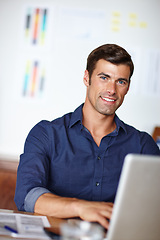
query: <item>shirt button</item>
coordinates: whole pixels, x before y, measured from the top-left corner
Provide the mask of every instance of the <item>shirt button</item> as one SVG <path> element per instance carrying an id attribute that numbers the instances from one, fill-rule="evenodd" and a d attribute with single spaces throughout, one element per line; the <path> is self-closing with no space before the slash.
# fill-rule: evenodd
<path id="1" fill-rule="evenodd" d="M 98 182 L 96 182 L 96 186 L 99 186 L 101 184 Z"/>
<path id="2" fill-rule="evenodd" d="M 97 159 L 100 160 L 101 158 L 102 157 L 98 156 Z"/>

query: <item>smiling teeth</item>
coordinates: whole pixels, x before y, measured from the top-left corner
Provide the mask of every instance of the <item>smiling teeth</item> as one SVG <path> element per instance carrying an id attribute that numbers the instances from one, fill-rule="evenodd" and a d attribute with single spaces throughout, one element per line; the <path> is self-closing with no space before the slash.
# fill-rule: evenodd
<path id="1" fill-rule="evenodd" d="M 103 97 L 101 98 L 107 101 L 111 102 L 115 101 L 115 100 Z"/>

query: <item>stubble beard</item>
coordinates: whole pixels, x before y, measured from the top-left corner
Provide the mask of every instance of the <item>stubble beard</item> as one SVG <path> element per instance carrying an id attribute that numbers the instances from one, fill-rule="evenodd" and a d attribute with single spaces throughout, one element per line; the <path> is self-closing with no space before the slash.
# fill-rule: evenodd
<path id="1" fill-rule="evenodd" d="M 116 102 L 118 103 L 114 106 L 103 106 L 99 103 L 98 99 L 97 101 L 94 108 L 95 108 L 96 111 L 103 115 L 109 116 L 114 115 L 115 115 L 116 110 L 120 107 L 123 101 L 121 102 Z"/>

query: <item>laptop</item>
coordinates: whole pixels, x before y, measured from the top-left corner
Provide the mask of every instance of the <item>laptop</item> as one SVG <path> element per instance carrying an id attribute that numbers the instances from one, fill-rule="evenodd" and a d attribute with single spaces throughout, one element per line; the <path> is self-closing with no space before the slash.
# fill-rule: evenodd
<path id="1" fill-rule="evenodd" d="M 109 229 L 107 235 L 107 240 L 160 240 L 160 156 L 141 155 L 135 154 L 128 154 L 125 158 L 124 164 L 121 175 L 112 216 Z"/>

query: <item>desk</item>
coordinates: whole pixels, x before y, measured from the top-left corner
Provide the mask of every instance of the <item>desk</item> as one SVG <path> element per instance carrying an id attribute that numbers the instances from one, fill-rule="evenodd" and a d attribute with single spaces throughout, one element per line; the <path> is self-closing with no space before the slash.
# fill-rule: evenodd
<path id="1" fill-rule="evenodd" d="M 60 224 L 67 222 L 67 219 L 63 219 L 51 217 L 47 216 L 49 217 L 47 217 L 49 221 L 51 226 L 50 230 L 55 233 L 58 234 L 60 234 Z"/>
<path id="2" fill-rule="evenodd" d="M 0 239 L 31 239 L 38 240 L 46 238 L 46 236 L 44 232 L 43 227 L 47 230 L 49 230 L 49 237 L 51 232 L 55 234 L 54 237 L 55 239 L 59 239 L 60 231 L 60 227 L 63 222 L 68 224 L 63 225 L 63 229 L 62 233 L 69 238 L 75 236 L 81 239 L 85 237 L 90 238 L 90 239 L 94 236 L 96 236 L 96 239 L 102 239 L 106 236 L 104 230 L 99 224 L 93 223 L 89 223 L 84 221 L 80 221 L 76 219 L 64 219 L 47 216 L 47 218 L 43 215 L 9 210 L 0 210 L 0 214 L 2 222 L 0 223 L 2 224 L 1 233 L 4 235 L 0 235 Z M 51 226 L 49 227 L 48 220 Z M 18 235 L 17 233 L 18 230 Z"/>

